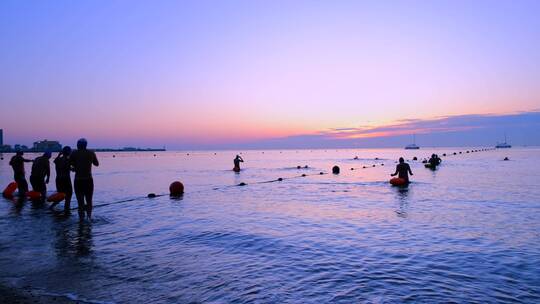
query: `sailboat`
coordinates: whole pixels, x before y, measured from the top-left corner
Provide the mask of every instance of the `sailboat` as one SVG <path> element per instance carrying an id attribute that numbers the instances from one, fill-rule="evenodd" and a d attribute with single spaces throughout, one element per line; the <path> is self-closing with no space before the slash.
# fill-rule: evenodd
<path id="1" fill-rule="evenodd" d="M 505 141 L 503 143 L 499 143 L 494 147 L 497 148 L 509 148 L 513 147 L 509 144 L 507 142 L 506 133 L 505 136 Z"/>
<path id="2" fill-rule="evenodd" d="M 416 145 L 415 140 L 415 135 L 413 135 L 413 144 L 408 144 L 410 145 L 405 146 L 405 149 L 420 149 L 420 147 Z"/>

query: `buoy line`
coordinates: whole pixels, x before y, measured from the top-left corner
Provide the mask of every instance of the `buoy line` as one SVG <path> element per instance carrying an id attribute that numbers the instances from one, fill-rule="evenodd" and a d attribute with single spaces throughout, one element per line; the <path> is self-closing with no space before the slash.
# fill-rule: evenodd
<path id="1" fill-rule="evenodd" d="M 242 182 L 238 184 L 214 187 L 209 190 L 216 190 L 253 185 L 269 183 L 277 182 L 299 178 L 303 177 L 314 176 L 326 175 L 329 173 L 322 172 L 314 174 L 303 174 L 301 175 L 282 178 L 279 178 L 272 180 L 259 181 L 250 183 Z M 116 204 L 125 203 L 147 198 L 154 198 L 166 196 L 169 196 L 174 199 L 175 198 L 179 199 L 183 197 L 187 193 L 183 193 L 180 195 L 172 196 L 169 192 L 169 194 L 166 193 L 158 194 L 151 193 L 145 196 L 140 196 L 127 199 L 100 204 L 94 205 L 93 208 L 102 207 L 111 205 Z M 189 194 L 194 194 L 209 191 L 208 189 L 201 189 L 193 192 L 189 192 Z M 69 210 L 74 210 L 78 209 L 78 207 L 74 207 Z"/>

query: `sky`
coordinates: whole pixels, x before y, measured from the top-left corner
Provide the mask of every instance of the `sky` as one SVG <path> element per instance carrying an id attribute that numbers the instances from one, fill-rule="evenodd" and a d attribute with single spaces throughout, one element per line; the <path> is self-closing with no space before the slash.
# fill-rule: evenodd
<path id="1" fill-rule="evenodd" d="M 428 145 L 464 145 L 470 142 L 494 142 L 506 134 L 523 144 L 540 144 L 537 119 L 540 104 L 540 1 L 99 1 L 4 1 L 0 3 L 0 128 L 4 129 L 5 142 L 29 144 L 38 139 L 56 139 L 66 144 L 74 144 L 78 137 L 86 137 L 93 147 L 166 147 L 172 149 L 223 148 L 240 146 L 291 147 L 329 144 L 329 138 L 342 145 L 359 146 L 398 146 L 410 142 L 414 133 Z M 469 118 L 461 129 L 443 130 L 428 123 Z M 495 117 L 505 117 L 514 121 L 502 125 L 489 123 Z M 411 129 L 411 121 L 427 123 Z M 408 123 L 407 127 L 391 128 Z M 485 123 L 472 129 L 468 126 Z"/>

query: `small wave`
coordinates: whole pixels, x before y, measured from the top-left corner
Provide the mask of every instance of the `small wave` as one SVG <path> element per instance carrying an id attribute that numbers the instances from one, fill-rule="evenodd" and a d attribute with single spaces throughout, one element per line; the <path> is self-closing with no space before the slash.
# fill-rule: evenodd
<path id="1" fill-rule="evenodd" d="M 80 296 L 74 293 L 57 293 L 44 290 L 40 289 L 33 289 L 32 291 L 36 294 L 41 296 L 48 297 L 55 297 L 67 299 L 71 301 L 73 301 L 77 303 L 98 304 L 115 304 L 115 302 L 108 301 L 104 301 L 89 299 Z"/>

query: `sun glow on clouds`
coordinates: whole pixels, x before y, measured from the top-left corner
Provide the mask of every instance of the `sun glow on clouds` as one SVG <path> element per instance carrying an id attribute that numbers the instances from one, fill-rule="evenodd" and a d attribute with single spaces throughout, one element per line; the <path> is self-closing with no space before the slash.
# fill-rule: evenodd
<path id="1" fill-rule="evenodd" d="M 373 126 L 362 126 L 355 128 L 337 128 L 324 131 L 318 132 L 319 136 L 335 139 L 355 139 L 385 137 L 418 134 L 430 134 L 454 132 L 461 132 L 488 128 L 509 126 L 536 127 L 540 125 L 540 121 L 535 121 L 540 113 L 539 111 L 532 111 L 528 112 L 520 112 L 508 114 L 475 114 L 448 116 L 425 119 L 403 119 L 390 123 Z"/>
<path id="2" fill-rule="evenodd" d="M 465 127 L 439 127 L 419 128 L 409 124 L 404 124 L 400 125 L 395 125 L 385 126 L 385 125 L 367 128 L 361 128 L 344 131 L 332 131 L 322 133 L 337 139 L 354 139 L 369 138 L 384 137 L 417 134 L 427 134 L 439 132 L 452 132 L 472 130 L 480 127 L 463 126 Z"/>

